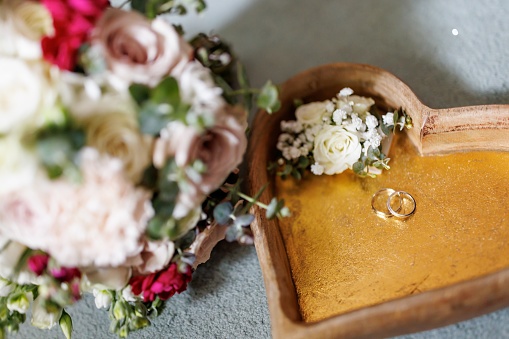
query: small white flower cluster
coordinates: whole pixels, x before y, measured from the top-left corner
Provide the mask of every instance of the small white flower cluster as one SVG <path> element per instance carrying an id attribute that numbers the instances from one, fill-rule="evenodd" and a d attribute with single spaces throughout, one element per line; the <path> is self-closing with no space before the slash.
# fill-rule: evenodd
<path id="1" fill-rule="evenodd" d="M 310 168 L 312 173 L 317 175 L 326 174 L 337 174 L 349 168 L 363 156 L 367 154 L 369 147 L 378 148 L 383 140 L 387 135 L 381 130 L 380 122 L 389 127 L 394 125 L 394 114 L 390 112 L 383 115 L 381 121 L 369 111 L 375 103 L 373 99 L 354 95 L 351 88 L 343 88 L 334 98 L 320 102 L 313 102 L 299 106 L 295 112 L 296 120 L 281 122 L 281 133 L 278 140 L 277 147 L 285 161 L 295 161 L 301 157 L 308 157 L 314 161 Z"/>

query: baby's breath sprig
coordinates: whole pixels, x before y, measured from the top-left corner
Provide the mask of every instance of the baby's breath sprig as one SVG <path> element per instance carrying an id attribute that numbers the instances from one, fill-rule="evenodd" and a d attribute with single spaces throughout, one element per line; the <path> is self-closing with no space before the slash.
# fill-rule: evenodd
<path id="1" fill-rule="evenodd" d="M 296 120 L 286 121 L 281 122 L 281 133 L 278 139 L 277 148 L 280 152 L 280 156 L 275 162 L 269 163 L 268 169 L 285 178 L 291 175 L 297 179 L 301 179 L 305 171 L 310 170 L 314 175 L 330 174 L 337 174 L 349 169 L 361 177 L 375 177 L 383 171 L 391 169 L 388 164 L 390 160 L 382 151 L 382 140 L 398 130 L 405 128 L 412 128 L 412 120 L 402 108 L 381 115 L 372 98 L 353 95 L 353 91 L 349 88 L 344 88 L 332 99 L 320 102 L 313 102 L 306 104 L 300 104 L 295 111 Z"/>

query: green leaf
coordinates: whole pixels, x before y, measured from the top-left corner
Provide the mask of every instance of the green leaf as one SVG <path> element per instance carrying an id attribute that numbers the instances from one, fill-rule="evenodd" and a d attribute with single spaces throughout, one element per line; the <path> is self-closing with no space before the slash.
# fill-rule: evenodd
<path id="1" fill-rule="evenodd" d="M 393 128 L 388 126 L 382 122 L 380 125 L 381 129 L 384 134 L 388 136 L 389 135 L 393 132 Z"/>
<path id="2" fill-rule="evenodd" d="M 225 225 L 229 223 L 231 212 L 232 214 L 233 208 L 230 202 L 223 202 L 215 207 L 213 212 L 213 216 L 215 220 L 218 224 Z"/>
<path id="3" fill-rule="evenodd" d="M 150 97 L 152 101 L 159 104 L 162 103 L 166 103 L 176 107 L 180 104 L 180 93 L 178 83 L 176 79 L 172 77 L 165 77 L 152 91 Z"/>
<path id="4" fill-rule="evenodd" d="M 166 219 L 171 217 L 173 213 L 175 205 L 174 206 L 173 201 L 166 200 L 162 200 L 160 197 L 156 197 L 158 198 L 155 198 L 152 204 L 156 215 L 160 216 L 161 218 Z"/>
<path id="5" fill-rule="evenodd" d="M 131 96 L 136 102 L 141 107 L 143 103 L 149 99 L 150 95 L 150 89 L 148 86 L 141 84 L 133 84 L 129 86 L 129 91 Z"/>
<path id="6" fill-rule="evenodd" d="M 163 235 L 163 229 L 168 219 L 161 216 L 157 215 L 155 216 L 149 220 L 147 227 L 147 236 L 151 239 L 158 240 L 156 239 L 161 239 Z"/>
<path id="7" fill-rule="evenodd" d="M 146 5 L 147 1 L 145 0 L 131 0 L 131 8 L 143 14 L 145 14 L 146 9 Z"/>
<path id="8" fill-rule="evenodd" d="M 262 88 L 260 93 L 257 99 L 257 106 L 260 108 L 266 110 L 270 114 L 279 110 L 281 106 L 281 102 L 279 100 L 279 91 L 277 86 L 273 85 L 271 81 L 268 81 Z"/>
<path id="9" fill-rule="evenodd" d="M 298 168 L 302 169 L 306 169 L 310 164 L 310 162 L 309 158 L 304 156 L 300 156 L 298 160 L 297 167 Z"/>

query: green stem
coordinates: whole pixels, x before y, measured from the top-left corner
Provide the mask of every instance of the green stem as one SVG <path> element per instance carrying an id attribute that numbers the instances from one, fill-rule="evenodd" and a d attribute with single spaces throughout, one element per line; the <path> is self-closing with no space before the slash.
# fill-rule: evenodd
<path id="1" fill-rule="evenodd" d="M 238 196 L 242 198 L 252 204 L 254 204 L 264 209 L 268 209 L 268 205 L 262 203 L 245 194 L 241 192 L 237 192 Z"/>

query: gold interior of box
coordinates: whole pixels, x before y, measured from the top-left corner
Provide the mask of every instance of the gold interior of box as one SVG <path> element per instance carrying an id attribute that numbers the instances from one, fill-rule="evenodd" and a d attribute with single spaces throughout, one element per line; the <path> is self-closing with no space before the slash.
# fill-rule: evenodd
<path id="1" fill-rule="evenodd" d="M 460 153 L 442 156 L 420 157 L 403 133 L 394 138 L 389 156 L 391 169 L 374 179 L 357 177 L 350 171 L 334 176 L 316 176 L 309 174 L 302 181 L 276 179 L 277 195 L 285 200 L 293 213 L 292 217 L 279 220 L 290 264 L 303 320 L 307 322 L 317 321 L 353 310 L 477 277 L 509 267 L 509 152 L 478 152 Z M 416 213 L 406 220 L 382 219 L 371 210 L 371 196 L 382 187 L 407 191 L 414 197 L 417 205 Z"/>

